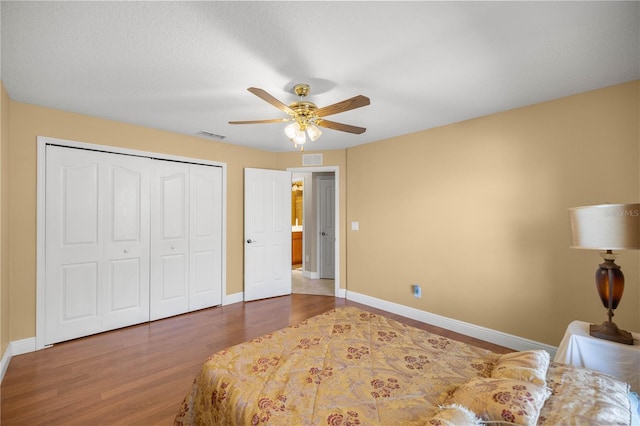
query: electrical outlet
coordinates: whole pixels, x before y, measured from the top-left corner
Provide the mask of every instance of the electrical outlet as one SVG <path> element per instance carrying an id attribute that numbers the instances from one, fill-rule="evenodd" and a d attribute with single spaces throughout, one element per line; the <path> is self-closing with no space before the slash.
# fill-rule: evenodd
<path id="1" fill-rule="evenodd" d="M 412 285 L 412 292 L 415 298 L 421 298 L 421 286 L 417 284 L 413 284 L 415 285 Z"/>

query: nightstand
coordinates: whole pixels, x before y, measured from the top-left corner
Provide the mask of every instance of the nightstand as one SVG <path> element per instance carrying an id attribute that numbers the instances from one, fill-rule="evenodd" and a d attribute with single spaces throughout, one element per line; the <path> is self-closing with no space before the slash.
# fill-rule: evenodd
<path id="1" fill-rule="evenodd" d="M 632 333 L 634 340 L 634 345 L 627 345 L 596 338 L 589 335 L 589 323 L 580 321 L 573 321 L 568 327 L 555 355 L 554 361 L 561 363 L 584 367 L 609 374 L 630 384 L 631 390 L 635 392 L 640 392 L 640 333 Z"/>

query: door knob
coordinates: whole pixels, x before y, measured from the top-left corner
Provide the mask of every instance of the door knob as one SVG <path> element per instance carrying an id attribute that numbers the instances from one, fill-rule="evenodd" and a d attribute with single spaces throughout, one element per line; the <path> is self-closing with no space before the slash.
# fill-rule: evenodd
<path id="1" fill-rule="evenodd" d="M 128 249 L 124 249 L 124 253 L 128 253 L 130 251 Z"/>
<path id="2" fill-rule="evenodd" d="M 256 241 L 251 239 L 247 239 L 246 242 L 250 244 L 253 243 L 257 242 Z"/>
<path id="3" fill-rule="evenodd" d="M 321 232 L 321 233 L 322 236 L 326 236 L 326 233 L 325 232 Z"/>

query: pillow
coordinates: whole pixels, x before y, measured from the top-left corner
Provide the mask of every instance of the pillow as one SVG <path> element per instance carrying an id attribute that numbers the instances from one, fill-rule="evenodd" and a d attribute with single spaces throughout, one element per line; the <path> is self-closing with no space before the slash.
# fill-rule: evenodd
<path id="1" fill-rule="evenodd" d="M 455 390 L 452 396 L 447 400 L 447 404 L 455 404 L 463 406 L 474 412 L 477 416 L 486 421 L 509 422 L 521 425 L 536 425 L 542 407 L 551 393 L 546 387 L 529 382 L 517 380 L 489 378 L 473 378 Z"/>
<path id="2" fill-rule="evenodd" d="M 479 420 L 473 412 L 466 408 L 458 405 L 449 405 L 440 407 L 440 411 L 434 416 L 426 422 L 426 425 L 433 426 L 458 426 L 462 425 L 477 426 L 483 425 L 483 421 Z"/>
<path id="3" fill-rule="evenodd" d="M 550 361 L 550 357 L 547 351 L 543 350 L 531 350 L 529 351 L 515 352 L 502 355 L 497 361 L 491 373 L 491 378 L 502 378 L 527 381 L 544 386 L 546 385 L 546 376 Z"/>

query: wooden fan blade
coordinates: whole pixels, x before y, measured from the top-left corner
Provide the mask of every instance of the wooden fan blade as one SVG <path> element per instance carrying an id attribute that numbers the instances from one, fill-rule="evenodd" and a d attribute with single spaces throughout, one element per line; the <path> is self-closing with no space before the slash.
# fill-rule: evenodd
<path id="1" fill-rule="evenodd" d="M 340 123 L 323 119 L 318 121 L 315 123 L 319 126 L 331 129 L 357 134 L 361 134 L 365 132 L 366 128 L 359 127 Z"/>
<path id="2" fill-rule="evenodd" d="M 359 95 L 352 98 L 324 107 L 320 108 L 315 112 L 318 117 L 322 117 L 331 115 L 366 106 L 370 104 L 370 100 L 367 96 Z"/>
<path id="3" fill-rule="evenodd" d="M 295 114 L 293 110 L 283 103 L 274 97 L 264 90 L 259 88 L 251 87 L 247 89 L 247 90 L 272 105 L 284 112 L 291 115 Z"/>
<path id="4" fill-rule="evenodd" d="M 255 124 L 274 123 L 278 123 L 290 121 L 290 119 L 288 118 L 279 118 L 277 119 L 253 120 L 243 121 L 229 121 L 229 124 Z"/>

